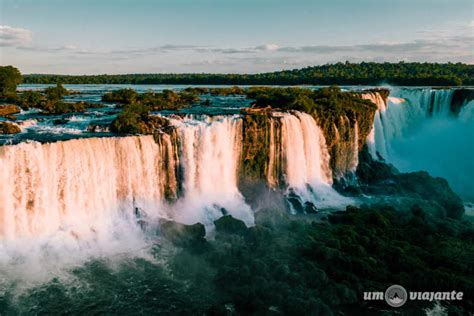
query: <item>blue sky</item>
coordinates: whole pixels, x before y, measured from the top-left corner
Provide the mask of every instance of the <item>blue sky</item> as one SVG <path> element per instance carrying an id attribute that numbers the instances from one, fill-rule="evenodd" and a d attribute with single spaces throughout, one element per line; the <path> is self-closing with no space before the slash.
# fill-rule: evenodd
<path id="1" fill-rule="evenodd" d="M 170 72 L 224 72 L 253 73 L 295 68 L 340 61 L 400 61 L 474 62 L 473 0 L 237 0 L 81 0 L 0 0 L 0 63 L 17 65 L 23 73 L 55 73 L 72 74 Z"/>

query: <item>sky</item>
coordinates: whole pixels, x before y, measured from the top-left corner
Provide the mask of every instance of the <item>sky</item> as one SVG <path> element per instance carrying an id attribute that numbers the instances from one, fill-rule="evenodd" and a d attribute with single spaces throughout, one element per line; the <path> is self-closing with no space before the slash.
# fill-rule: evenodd
<path id="1" fill-rule="evenodd" d="M 196 0 L 0 0 L 0 65 L 15 65 L 23 73 L 85 74 L 150 73 L 255 73 L 299 68 L 342 61 L 358 62 L 363 61 L 390 62 L 405 61 L 454 62 L 474 63 L 474 1 L 468 0 Z"/>

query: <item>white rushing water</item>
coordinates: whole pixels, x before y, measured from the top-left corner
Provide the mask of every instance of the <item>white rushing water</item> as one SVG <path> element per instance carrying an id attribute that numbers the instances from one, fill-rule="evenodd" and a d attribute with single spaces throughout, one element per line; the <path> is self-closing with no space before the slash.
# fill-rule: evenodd
<path id="1" fill-rule="evenodd" d="M 79 240 L 86 240 L 91 234 L 95 237 L 110 233 L 111 221 L 119 216 L 133 221 L 136 209 L 143 210 L 150 218 L 169 217 L 188 223 L 202 222 L 209 225 L 226 211 L 249 224 L 253 225 L 253 214 L 238 191 L 237 182 L 242 136 L 242 121 L 235 117 L 222 117 L 218 119 L 187 119 L 179 121 L 178 132 L 181 145 L 179 149 L 171 144 L 170 136 L 165 134 L 157 145 L 152 136 L 80 139 L 44 144 L 34 142 L 0 147 L 0 180 L 2 184 L 0 192 L 0 237 L 10 240 L 50 235 L 62 231 Z M 177 177 L 173 170 L 176 163 L 173 159 L 178 155 L 183 172 L 184 196 L 174 205 L 164 205 L 164 192 L 168 189 L 176 191 Z"/>
<path id="2" fill-rule="evenodd" d="M 175 120 L 174 123 L 177 127 L 182 142 L 181 155 L 181 164 L 184 172 L 183 179 L 184 198 L 174 207 L 175 211 L 174 216 L 180 221 L 188 224 L 200 222 L 208 226 L 216 219 L 224 214 L 228 213 L 237 218 L 242 220 L 248 225 L 254 225 L 253 213 L 249 206 L 245 204 L 244 200 L 238 189 L 238 171 L 241 157 L 242 139 L 242 120 L 237 116 L 225 116 L 209 117 L 205 116 L 200 119 L 188 117 L 182 120 Z"/>
<path id="3" fill-rule="evenodd" d="M 158 204 L 162 195 L 163 184 L 157 176 L 163 167 L 162 154 L 159 147 L 149 135 L 140 137 L 79 139 L 47 144 L 33 142 L 0 147 L 0 274 L 0 279 L 25 278 L 29 280 L 47 278 L 52 274 L 57 275 L 64 267 L 73 266 L 94 257 L 111 256 L 129 252 L 136 253 L 146 246 L 142 233 L 135 223 L 134 208 L 139 206 L 147 209 L 150 214 L 161 216 Z"/>
<path id="4" fill-rule="evenodd" d="M 185 119 L 178 122 L 178 135 L 180 146 L 173 144 L 170 135 L 163 134 L 158 142 L 151 136 L 139 136 L 77 139 L 44 144 L 32 142 L 0 147 L 0 274 L 6 279 L 18 278 L 35 279 L 48 278 L 50 274 L 55 275 L 65 268 L 81 264 L 92 257 L 111 257 L 122 254 L 145 255 L 144 249 L 150 246 L 138 222 L 143 219 L 153 224 L 158 217 L 172 219 L 189 224 L 200 222 L 211 228 L 214 220 L 227 213 L 245 221 L 246 225 L 254 225 L 253 213 L 237 189 L 237 179 L 242 137 L 242 121 L 235 117 L 223 117 L 211 119 L 207 117 L 202 119 Z M 183 193 L 176 202 L 165 201 L 165 192 L 176 192 L 179 175 L 174 173 L 178 163 L 182 168 Z"/>
<path id="5" fill-rule="evenodd" d="M 295 112 L 291 114 L 283 114 L 282 119 L 282 146 L 285 169 L 285 178 L 290 190 L 302 198 L 303 202 L 310 202 L 315 204 L 318 208 L 338 207 L 347 204 L 349 200 L 341 196 L 331 187 L 332 183 L 332 173 L 329 164 L 330 158 L 323 133 L 321 129 L 316 123 L 313 117 L 308 114 L 299 112 Z"/>
<path id="6" fill-rule="evenodd" d="M 0 156 L 1 160 L 0 179 L 2 185 L 0 211 L 0 235 L 5 239 L 12 239 L 50 234 L 59 231 L 66 231 L 79 238 L 94 231 L 99 234 L 104 231 L 101 226 L 106 225 L 119 210 L 132 210 L 135 204 L 143 206 L 161 200 L 164 185 L 159 176 L 163 167 L 160 149 L 150 135 L 139 137 L 79 139 L 48 144 L 30 143 L 0 147 Z"/>
<path id="7" fill-rule="evenodd" d="M 440 90 L 424 89 L 392 89 L 386 105 L 381 98 L 366 95 L 378 105 L 378 110 L 375 116 L 373 132 L 369 136 L 367 141 L 373 157 L 378 156 L 393 164 L 403 172 L 425 170 L 434 176 L 439 176 L 447 179 L 453 189 L 465 199 L 474 200 L 474 183 L 472 179 L 474 172 L 474 161 L 472 157 L 474 149 L 474 130 L 473 101 L 463 106 L 458 116 L 450 112 L 451 101 L 453 96 L 453 90 L 447 89 Z"/>

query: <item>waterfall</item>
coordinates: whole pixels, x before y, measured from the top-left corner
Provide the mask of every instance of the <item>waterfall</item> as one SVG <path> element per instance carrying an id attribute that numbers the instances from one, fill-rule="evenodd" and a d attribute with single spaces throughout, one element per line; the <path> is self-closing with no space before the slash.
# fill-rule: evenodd
<path id="1" fill-rule="evenodd" d="M 310 202 L 320 208 L 333 207 L 347 201 L 336 193 L 331 187 L 332 181 L 332 173 L 329 164 L 330 157 L 327 148 L 325 139 L 322 131 L 313 118 L 309 114 L 297 112 L 283 114 L 281 118 L 282 126 L 282 146 L 285 175 L 285 179 L 289 189 L 290 196 L 298 195 L 301 199 L 300 204 L 303 205 Z"/>
<path id="2" fill-rule="evenodd" d="M 242 121 L 238 116 L 196 117 L 190 116 L 180 120 L 172 121 L 177 127 L 181 143 L 180 155 L 183 172 L 183 184 L 184 196 L 177 206 L 174 206 L 174 217 L 178 220 L 185 223 L 194 223 L 199 222 L 209 225 L 217 218 L 228 213 L 242 220 L 248 225 L 253 225 L 253 214 L 249 206 L 245 204 L 237 186 L 238 180 L 237 176 L 241 157 L 242 139 Z"/>
<path id="3" fill-rule="evenodd" d="M 355 172 L 357 168 L 359 161 L 359 128 L 358 123 L 359 122 L 355 121 L 354 126 L 354 130 L 353 135 L 354 133 L 353 139 L 352 154 L 352 158 L 350 168 L 349 170 L 352 172 Z"/>
<path id="4" fill-rule="evenodd" d="M 162 134 L 155 136 L 140 136 L 78 139 L 53 143 L 42 144 L 34 142 L 0 147 L 0 180 L 2 184 L 0 191 L 0 239 L 14 239 L 48 235 L 65 230 L 77 239 L 86 240 L 92 232 L 97 235 L 109 233 L 112 219 L 121 217 L 133 224 L 137 216 L 146 216 L 151 219 L 159 217 L 171 218 L 187 223 L 201 222 L 212 226 L 212 221 L 227 212 L 251 225 L 253 221 L 252 211 L 244 202 L 237 188 L 237 175 L 239 166 L 242 137 L 242 121 L 237 117 L 227 117 L 211 118 L 200 119 L 187 118 L 178 121 L 176 134 Z M 182 193 L 177 194 L 182 185 Z"/>
<path id="5" fill-rule="evenodd" d="M 412 171 L 425 170 L 436 176 L 446 178 L 454 190 L 466 199 L 474 200 L 474 186 L 471 178 L 474 173 L 474 163 L 472 159 L 472 150 L 474 143 L 474 119 L 468 115 L 472 103 L 465 102 L 459 113 L 453 113 L 451 104 L 453 97 L 454 89 L 391 89 L 386 105 L 379 99 L 372 95 L 362 96 L 373 101 L 378 107 L 374 120 L 373 130 L 367 140 L 370 152 L 375 158 L 380 157 L 393 164 L 402 171 L 408 172 Z"/>
<path id="6" fill-rule="evenodd" d="M 101 257 L 114 258 L 126 254 L 147 258 L 149 245 L 138 225 L 136 216 L 144 209 L 149 217 L 161 217 L 166 215 L 160 205 L 167 184 L 161 175 L 166 173 L 168 168 L 161 154 L 170 148 L 159 146 L 151 136 L 78 139 L 46 144 L 32 142 L 0 147 L 0 287 L 9 280 L 41 283 L 58 276 L 59 272 L 82 264 L 93 258 Z"/>
<path id="7" fill-rule="evenodd" d="M 366 141 L 369 151 L 373 157 L 376 157 L 378 151 L 385 158 L 387 153 L 385 146 L 384 134 L 383 131 L 381 113 L 384 113 L 386 110 L 386 102 L 380 94 L 376 92 L 369 92 L 361 95 L 362 98 L 372 101 L 377 107 L 377 111 L 375 112 L 373 126 L 368 136 Z M 375 133 L 376 130 L 381 132 Z"/>
<path id="8" fill-rule="evenodd" d="M 281 143 L 281 135 L 277 127 L 277 120 L 273 118 L 270 118 L 269 137 L 269 159 L 268 166 L 266 172 L 266 176 L 267 182 L 270 187 L 276 187 L 279 181 L 278 176 L 279 170 L 278 166 L 280 165 L 281 161 L 280 157 L 281 157 L 280 147 L 277 145 Z"/>
<path id="9" fill-rule="evenodd" d="M 131 215 L 135 207 L 147 208 L 161 200 L 166 183 L 161 176 L 168 167 L 163 164 L 161 152 L 166 149 L 158 146 L 150 135 L 139 137 L 78 139 L 56 143 L 42 144 L 33 142 L 0 147 L 0 180 L 2 184 L 0 192 L 0 236 L 4 239 L 13 239 L 51 234 L 58 231 L 66 231 L 80 239 L 92 231 L 99 233 L 106 231 L 111 219 L 116 217 L 119 211 L 124 211 L 126 216 Z M 159 212 L 156 207 L 153 211 Z"/>
<path id="10" fill-rule="evenodd" d="M 158 218 L 167 218 L 190 224 L 200 222 L 211 228 L 214 220 L 228 213 L 250 225 L 254 224 L 253 213 L 239 192 L 237 186 L 237 174 L 241 158 L 242 120 L 237 117 L 211 117 L 175 119 L 176 130 L 153 136 L 137 136 L 79 139 L 42 144 L 37 142 L 21 143 L 16 145 L 0 146 L 0 271 L 6 271 L 9 277 L 47 280 L 61 268 L 74 266 L 83 263 L 92 257 L 111 257 L 129 254 L 148 257 L 147 247 L 152 247 L 141 228 L 148 227 L 153 228 Z M 0 272 L 0 284 L 7 276 Z"/>
<path id="11" fill-rule="evenodd" d="M 308 184 L 320 183 L 331 184 L 332 178 L 329 166 L 329 156 L 322 131 L 311 116 L 297 111 L 295 114 L 285 114 L 282 119 L 283 147 L 286 163 L 286 180 L 289 186 L 296 188 L 300 188 Z"/>

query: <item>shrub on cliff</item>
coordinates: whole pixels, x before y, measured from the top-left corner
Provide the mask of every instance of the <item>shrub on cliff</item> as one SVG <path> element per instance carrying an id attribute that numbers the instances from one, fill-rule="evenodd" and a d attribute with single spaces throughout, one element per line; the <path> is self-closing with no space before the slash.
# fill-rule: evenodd
<path id="1" fill-rule="evenodd" d="M 209 93 L 212 95 L 216 96 L 220 96 L 239 95 L 243 95 L 245 94 L 245 90 L 243 88 L 236 86 L 232 86 L 234 87 L 227 87 L 211 88 L 209 89 Z"/>
<path id="2" fill-rule="evenodd" d="M 30 108 L 41 108 L 43 107 L 45 102 L 46 102 L 46 96 L 42 93 L 38 91 L 27 90 L 18 95 L 16 102 L 22 108 L 26 110 Z"/>
<path id="3" fill-rule="evenodd" d="M 139 134 L 151 134 L 162 128 L 167 127 L 169 124 L 168 120 L 158 116 L 153 116 L 149 114 L 150 108 L 141 104 L 132 104 L 130 105 L 126 105 L 116 119 L 111 123 L 111 131 L 116 133 Z"/>
<path id="4" fill-rule="evenodd" d="M 61 100 L 64 96 L 68 95 L 68 90 L 64 88 L 62 84 L 57 82 L 56 86 L 46 88 L 44 91 L 44 95 L 45 94 L 48 101 L 53 102 Z"/>
<path id="5" fill-rule="evenodd" d="M 147 134 L 147 129 L 144 123 L 148 117 L 149 113 L 149 107 L 138 104 L 130 105 L 126 105 L 116 119 L 112 122 L 111 129 L 113 132 L 122 133 L 129 133 L 136 134 L 140 133 Z"/>
<path id="6" fill-rule="evenodd" d="M 83 112 L 85 111 L 85 107 L 83 103 L 77 102 L 76 103 L 72 102 L 64 102 L 59 100 L 55 102 L 51 101 L 46 102 L 45 112 L 43 113 L 50 114 L 61 114 L 79 112 Z"/>
<path id="7" fill-rule="evenodd" d="M 351 92 L 343 92 L 338 86 L 333 86 L 314 90 L 299 88 L 281 88 L 259 87 L 253 87 L 246 90 L 247 97 L 255 100 L 254 107 L 271 107 L 277 109 L 302 111 L 311 114 L 319 115 L 327 117 L 337 117 L 344 114 L 371 111 L 375 111 L 376 107 L 371 101 L 362 99 L 357 95 Z"/>
<path id="8" fill-rule="evenodd" d="M 105 102 L 113 102 L 123 104 L 130 104 L 135 103 L 138 94 L 135 90 L 128 88 L 126 89 L 122 89 L 105 93 L 102 97 L 102 101 Z"/>

